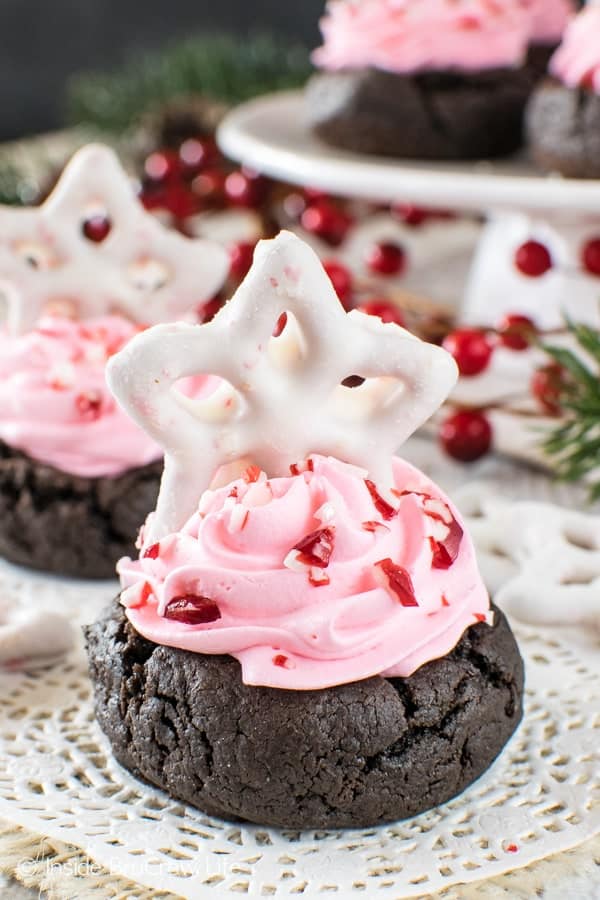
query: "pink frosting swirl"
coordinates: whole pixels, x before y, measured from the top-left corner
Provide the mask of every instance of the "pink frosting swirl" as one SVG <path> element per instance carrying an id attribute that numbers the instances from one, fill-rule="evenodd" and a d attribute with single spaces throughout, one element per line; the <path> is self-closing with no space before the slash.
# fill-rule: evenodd
<path id="1" fill-rule="evenodd" d="M 517 0 L 386 0 L 331 0 L 321 23 L 324 45 L 313 53 L 313 60 L 317 66 L 330 70 L 372 67 L 403 74 L 421 71 L 444 71 L 450 69 L 468 71 L 519 66 L 524 60 L 531 32 L 530 11 Z"/>
<path id="2" fill-rule="evenodd" d="M 121 348 L 140 330 L 139 326 L 120 316 L 113 315 L 89 320 L 83 323 L 60 317 L 44 317 L 32 331 L 16 337 L 0 331 L 0 439 L 35 459 L 75 475 L 87 477 L 113 476 L 161 458 L 163 452 L 118 406 L 105 383 L 106 360 Z"/>
<path id="3" fill-rule="evenodd" d="M 553 45 L 560 41 L 568 24 L 574 13 L 574 7 L 571 0 L 521 0 L 522 5 L 529 11 L 531 17 L 530 38 L 532 43 Z"/>
<path id="4" fill-rule="evenodd" d="M 240 660 L 244 683 L 279 688 L 309 690 L 360 680 L 376 674 L 407 676 L 425 663 L 449 653 L 469 625 L 489 618 L 489 599 L 477 568 L 473 546 L 453 506 L 424 475 L 399 458 L 393 460 L 396 489 L 392 503 L 380 496 L 365 471 L 330 458 L 313 456 L 297 475 L 269 480 L 253 466 L 242 479 L 203 495 L 198 511 L 180 531 L 143 550 L 139 560 L 123 559 L 118 566 L 123 590 L 121 598 L 133 627 L 152 642 L 204 654 L 229 654 Z"/>
<path id="5" fill-rule="evenodd" d="M 600 4 L 591 4 L 582 10 L 568 26 L 562 44 L 551 59 L 550 68 L 552 74 L 570 88 L 587 88 L 600 95 Z"/>

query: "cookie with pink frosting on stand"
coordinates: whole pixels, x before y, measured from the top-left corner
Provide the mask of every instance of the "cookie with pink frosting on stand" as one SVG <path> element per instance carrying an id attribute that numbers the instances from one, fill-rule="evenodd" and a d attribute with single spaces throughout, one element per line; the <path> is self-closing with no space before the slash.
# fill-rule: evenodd
<path id="1" fill-rule="evenodd" d="M 86 634 L 98 719 L 119 762 L 139 777 L 210 814 L 274 826 L 308 828 L 367 826 L 414 815 L 459 794 L 489 767 L 517 727 L 522 711 L 523 670 L 518 648 L 504 616 L 492 607 L 477 567 L 473 545 L 455 506 L 425 475 L 395 455 L 396 448 L 436 410 L 456 380 L 455 362 L 441 348 L 423 343 L 403 329 L 357 312 L 345 314 L 315 253 L 297 237 L 286 233 L 258 245 L 252 270 L 236 294 L 210 324 L 158 326 L 137 337 L 109 363 L 109 384 L 122 405 L 165 451 L 165 468 L 157 507 L 142 530 L 139 557 L 120 561 L 121 597 Z M 175 389 L 180 380 L 197 374 L 220 377 L 220 387 L 203 402 L 189 401 Z"/>
<path id="2" fill-rule="evenodd" d="M 577 178 L 600 178 L 600 6 L 596 1 L 587 5 L 571 22 L 567 28 L 562 42 L 549 64 L 550 77 L 541 83 L 531 98 L 527 113 L 527 127 L 531 153 L 535 161 L 543 170 Z"/>
<path id="3" fill-rule="evenodd" d="M 530 33 L 530 43 L 527 58 L 527 64 L 534 78 L 545 77 L 550 59 L 560 43 L 571 19 L 582 4 L 582 0 L 522 0 L 524 6 L 529 9 L 531 18 Z"/>
<path id="4" fill-rule="evenodd" d="M 521 0 L 330 0 L 321 23 L 324 44 L 312 55 L 319 72 L 310 80 L 307 91 L 307 117 L 315 132 L 329 144 L 357 152 L 419 159 L 464 160 L 508 156 L 522 145 L 524 108 L 531 89 L 531 73 L 525 65 L 532 28 L 531 9 Z"/>
<path id="5" fill-rule="evenodd" d="M 52 195 L 37 208 L 0 208 L 0 290 L 7 314 L 0 332 L 0 554 L 14 563 L 77 577 L 113 577 L 115 562 L 125 553 L 131 553 L 140 524 L 155 505 L 162 468 L 162 448 L 124 414 L 106 387 L 106 362 L 147 325 L 180 318 L 212 297 L 225 279 L 228 267 L 226 253 L 217 244 L 189 239 L 167 230 L 142 208 L 112 149 L 94 144 L 80 150 L 66 168 Z"/>

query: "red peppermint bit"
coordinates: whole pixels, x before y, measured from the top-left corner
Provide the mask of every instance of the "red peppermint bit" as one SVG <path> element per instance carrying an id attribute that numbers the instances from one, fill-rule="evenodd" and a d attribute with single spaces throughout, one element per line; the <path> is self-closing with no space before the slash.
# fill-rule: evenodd
<path id="1" fill-rule="evenodd" d="M 446 594 L 442 594 L 441 601 L 442 603 L 442 607 L 448 607 L 451 605 L 450 604 L 445 595 Z"/>
<path id="2" fill-rule="evenodd" d="M 212 598 L 191 594 L 187 594 L 171 599 L 167 605 L 164 614 L 166 619 L 190 625 L 198 625 L 211 623 L 221 618 L 221 612 L 216 602 Z"/>
<path id="3" fill-rule="evenodd" d="M 389 527 L 378 521 L 367 521 L 362 523 L 362 527 L 365 531 L 373 533 L 379 530 L 383 529 L 389 531 Z"/>
<path id="4" fill-rule="evenodd" d="M 330 584 L 330 578 L 322 569 L 318 569 L 315 572 L 312 568 L 309 570 L 308 579 L 310 584 L 314 587 L 326 586 Z"/>
<path id="5" fill-rule="evenodd" d="M 403 607 L 416 607 L 419 605 L 416 599 L 411 578 L 406 569 L 394 563 L 391 559 L 387 558 L 375 563 L 375 567 L 381 574 L 380 580 L 391 593 L 395 595 Z"/>
<path id="6" fill-rule="evenodd" d="M 297 560 L 307 566 L 314 566 L 318 568 L 325 568 L 328 566 L 334 546 L 335 528 L 331 526 L 314 531 L 308 535 L 291 549 L 298 552 Z"/>
<path id="7" fill-rule="evenodd" d="M 243 478 L 245 482 L 249 484 L 257 482 L 261 474 L 261 470 L 259 466 L 252 464 L 247 468 L 243 474 Z"/>
<path id="8" fill-rule="evenodd" d="M 309 458 L 301 463 L 295 464 L 290 464 L 290 471 L 293 476 L 297 476 L 306 472 L 314 472 L 314 464 L 312 459 Z"/>
<path id="9" fill-rule="evenodd" d="M 228 495 L 228 497 L 236 498 L 237 499 L 239 495 L 238 488 L 235 484 L 231 489 Z"/>
<path id="10" fill-rule="evenodd" d="M 88 392 L 79 394 L 75 399 L 75 404 L 77 409 L 81 416 L 88 420 L 95 420 L 99 418 L 101 414 L 102 400 L 102 395 L 97 391 L 90 391 Z"/>
<path id="11" fill-rule="evenodd" d="M 148 558 L 154 560 L 158 558 L 160 551 L 160 543 L 155 543 L 146 549 L 143 555 L 144 558 Z"/>
<path id="12" fill-rule="evenodd" d="M 273 657 L 273 664 L 278 667 L 289 669 L 294 667 L 290 659 L 286 656 L 282 654 L 278 654 Z"/>
<path id="13" fill-rule="evenodd" d="M 439 569 L 447 569 L 451 567 L 457 558 L 464 532 L 462 528 L 453 517 L 451 522 L 448 526 L 448 535 L 441 541 L 430 538 L 432 553 L 432 568 Z"/>
<path id="14" fill-rule="evenodd" d="M 506 852 L 511 853 L 517 853 L 519 849 L 517 845 L 513 843 L 509 843 L 504 848 Z"/>
<path id="15" fill-rule="evenodd" d="M 474 616 L 476 620 L 480 623 L 486 622 L 487 618 L 484 614 L 476 613 L 475 612 Z"/>
<path id="16" fill-rule="evenodd" d="M 140 593 L 140 601 L 142 605 L 147 602 L 150 596 L 152 596 L 154 592 L 150 584 L 146 581 L 144 584 Z"/>
<path id="17" fill-rule="evenodd" d="M 365 484 L 369 492 L 374 505 L 378 512 L 384 519 L 389 520 L 393 518 L 396 514 L 397 510 L 388 503 L 378 492 L 375 484 L 370 479 L 365 479 Z"/>

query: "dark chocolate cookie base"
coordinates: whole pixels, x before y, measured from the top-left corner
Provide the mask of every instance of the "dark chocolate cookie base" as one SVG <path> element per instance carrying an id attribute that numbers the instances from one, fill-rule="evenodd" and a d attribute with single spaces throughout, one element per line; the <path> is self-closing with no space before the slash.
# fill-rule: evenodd
<path id="1" fill-rule="evenodd" d="M 534 160 L 544 171 L 558 172 L 567 177 L 580 178 L 600 178 L 600 96 L 590 91 L 570 89 L 553 79 L 546 79 L 532 96 L 528 107 L 526 121 L 531 154 Z"/>
<path id="2" fill-rule="evenodd" d="M 407 679 L 378 678 L 318 691 L 289 691 L 244 686 L 238 661 L 228 656 L 205 656 L 152 644 L 137 634 L 117 603 L 96 624 L 86 629 L 91 677 L 96 691 L 96 714 L 118 761 L 135 775 L 211 815 L 268 825 L 297 828 L 365 827 L 418 814 L 459 794 L 488 768 L 517 727 L 522 715 L 523 667 L 518 648 L 504 616 L 497 610 L 494 628 L 482 623 L 469 629 L 455 649 L 445 658 L 429 663 Z"/>
<path id="3" fill-rule="evenodd" d="M 329 144 L 360 153 L 407 158 L 439 160 L 474 159 L 506 156 L 516 151 L 522 144 L 524 110 L 532 85 L 532 74 L 526 70 L 494 70 L 473 74 L 433 72 L 407 76 L 371 69 L 319 73 L 309 81 L 306 97 L 309 123 L 318 135 Z"/>
<path id="4" fill-rule="evenodd" d="M 155 505 L 162 471 L 162 461 L 129 471 L 120 476 L 93 479 L 74 476 L 34 460 L 0 441 L 0 555 L 14 563 L 59 574 L 85 578 L 106 578 L 115 576 L 115 563 L 121 556 L 135 553 L 134 544 L 139 528 Z"/>

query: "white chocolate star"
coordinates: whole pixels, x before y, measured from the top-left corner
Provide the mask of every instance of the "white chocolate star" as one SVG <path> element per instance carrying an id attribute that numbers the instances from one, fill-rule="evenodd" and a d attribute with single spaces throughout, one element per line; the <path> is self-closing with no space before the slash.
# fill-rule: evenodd
<path id="1" fill-rule="evenodd" d="M 365 468 L 384 489 L 391 484 L 391 458 L 395 450 L 439 407 L 457 380 L 456 365 L 443 349 L 424 343 L 402 329 L 356 311 L 346 315 L 316 254 L 298 238 L 284 231 L 277 239 L 258 244 L 252 269 L 234 297 L 208 325 L 194 326 L 180 324 L 159 326 L 137 337 L 108 364 L 108 379 L 111 389 L 132 418 L 165 449 L 165 469 L 157 510 L 147 539 L 153 541 L 180 528 L 195 510 L 201 495 L 220 466 L 241 458 L 250 458 L 271 476 L 289 475 L 289 467 L 311 453 L 332 455 Z M 219 375 L 226 382 L 204 401 L 191 401 L 173 387 L 181 378 L 199 374 Z M 352 374 L 368 379 L 354 390 L 340 384 Z M 288 320 L 279 338 L 271 335 L 283 312 Z"/>
<path id="2" fill-rule="evenodd" d="M 0 291 L 6 298 L 9 330 L 18 334 L 32 327 L 47 306 L 65 308 L 82 318 L 118 311 L 138 322 L 150 324 L 177 319 L 194 307 L 211 298 L 223 284 L 228 271 L 228 258 L 224 249 L 212 242 L 190 239 L 163 227 L 137 200 L 130 180 L 110 147 L 92 144 L 81 149 L 68 164 L 53 192 L 41 207 L 20 208 L 0 207 Z M 102 242 L 94 242 L 84 235 L 83 222 L 96 215 L 109 217 L 110 231 Z"/>

